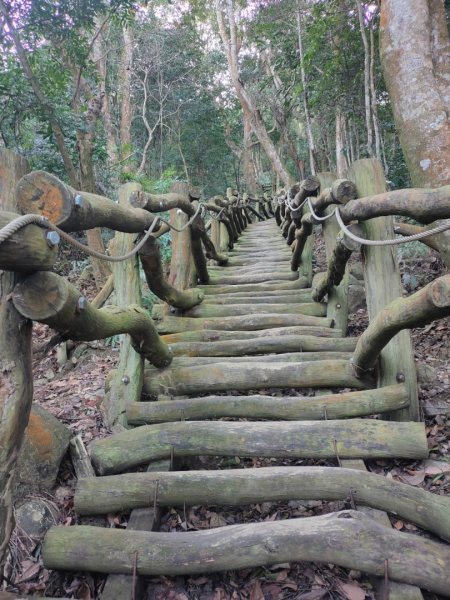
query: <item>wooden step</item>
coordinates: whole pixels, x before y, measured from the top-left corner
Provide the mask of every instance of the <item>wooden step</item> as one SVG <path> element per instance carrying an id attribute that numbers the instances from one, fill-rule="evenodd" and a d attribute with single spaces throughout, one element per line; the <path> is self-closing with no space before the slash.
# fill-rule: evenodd
<path id="1" fill-rule="evenodd" d="M 266 283 L 261 283 L 257 284 L 253 283 L 249 283 L 228 285 L 214 285 L 210 284 L 206 285 L 199 285 L 198 287 L 204 292 L 205 296 L 210 294 L 231 293 L 254 291 L 258 292 L 303 289 L 309 287 L 308 281 L 306 277 L 300 277 L 293 281 L 286 281 Z"/>
<path id="2" fill-rule="evenodd" d="M 377 389 L 316 396 L 270 396 L 260 395 L 238 396 L 208 396 L 204 397 L 152 402 L 134 402 L 127 405 L 127 420 L 130 425 L 137 425 L 185 420 L 217 419 L 227 417 L 236 418 L 286 420 L 314 420 L 358 417 L 387 412 L 408 406 L 409 400 L 407 390 L 403 384 Z"/>
<path id="3" fill-rule="evenodd" d="M 241 276 L 237 275 L 223 276 L 219 275 L 210 277 L 210 285 L 229 285 L 248 284 L 255 283 L 274 282 L 293 281 L 298 279 L 298 273 L 294 272 L 286 273 L 269 272 L 265 273 L 261 273 L 244 275 Z"/>
<path id="4" fill-rule="evenodd" d="M 330 459 L 335 458 L 405 458 L 424 459 L 429 455 L 424 424 L 413 422 L 395 422 L 370 419 L 348 419 L 350 420 L 258 422 L 203 421 L 176 422 L 142 426 L 94 441 L 90 447 L 92 462 L 101 475 L 117 473 L 152 461 L 174 456 L 232 456 L 249 457 Z"/>
<path id="5" fill-rule="evenodd" d="M 293 327 L 284 327 L 259 330 L 243 331 L 237 330 L 233 331 L 213 330 L 206 329 L 167 334 L 161 336 L 164 341 L 169 344 L 181 342 L 193 341 L 214 342 L 228 340 L 236 340 L 255 339 L 263 337 L 279 337 L 291 335 L 302 336 L 310 336 L 330 338 L 342 338 L 342 330 L 327 327 L 309 326 L 295 326 Z M 346 350 L 351 351 L 355 349 L 358 338 L 345 338 L 347 346 L 345 346 Z"/>
<path id="6" fill-rule="evenodd" d="M 213 367 L 195 368 L 167 368 L 155 377 L 144 377 L 143 392 L 155 396 L 162 394 L 180 395 L 218 392 L 232 390 L 258 390 L 272 388 L 289 389 L 315 387 L 328 388 L 342 388 L 347 387 L 357 389 L 375 387 L 374 382 L 360 380 L 356 377 L 349 361 L 341 360 L 329 360 L 316 362 L 296 363 L 273 363 L 262 360 L 257 363 L 246 363 L 244 358 L 240 364 L 228 363 L 225 358 L 222 363 L 215 363 Z"/>
<path id="7" fill-rule="evenodd" d="M 208 356 L 222 357 L 271 354 L 306 351 L 319 353 L 317 360 L 325 360 L 322 351 L 333 352 L 350 352 L 349 348 L 353 348 L 354 340 L 347 338 L 329 338 L 310 336 L 268 336 L 254 339 L 242 340 L 229 340 L 209 342 L 198 342 L 192 341 L 173 343 L 169 346 L 175 356 Z M 348 357 L 350 359 L 352 355 L 350 353 Z"/>
<path id="8" fill-rule="evenodd" d="M 254 469 L 212 470 L 195 470 L 187 472 L 135 473 L 83 479 L 78 482 L 74 500 L 76 512 L 81 515 L 102 514 L 127 511 L 152 505 L 156 495 L 157 506 L 208 505 L 243 505 L 266 502 L 282 502 L 297 500 L 347 501 L 351 489 L 355 503 L 383 510 L 434 533 L 445 540 L 450 540 L 450 497 L 437 495 L 416 487 L 377 474 L 344 468 L 328 467 L 266 467 Z"/>
<path id="9" fill-rule="evenodd" d="M 314 302 L 305 302 L 296 304 L 292 303 L 284 304 L 273 303 L 261 304 L 256 304 L 252 306 L 244 304 L 223 305 L 203 303 L 185 311 L 184 315 L 188 317 L 204 317 L 202 318 L 236 316 L 247 315 L 248 313 L 255 314 L 298 314 L 309 315 L 319 317 L 326 317 L 327 312 L 327 308 L 325 304 Z"/>
<path id="10" fill-rule="evenodd" d="M 84 526 L 52 527 L 47 534 L 43 547 L 43 563 L 49 569 L 127 573 L 138 573 L 145 576 L 166 575 L 173 576 L 206 573 L 293 562 L 312 561 L 327 563 L 376 575 L 383 575 L 387 556 L 389 579 L 421 586 L 434 593 L 450 597 L 450 546 L 421 537 L 405 534 L 378 524 L 368 516 L 356 511 L 343 511 L 321 516 L 227 526 L 203 531 L 166 533 L 150 532 L 129 532 L 125 530 Z"/>
<path id="11" fill-rule="evenodd" d="M 214 329 L 230 331 L 237 330 L 247 331 L 281 327 L 286 326 L 309 326 L 330 327 L 334 324 L 331 319 L 298 314 L 294 315 L 290 314 L 258 314 L 254 315 L 248 315 L 224 317 L 201 318 L 187 317 L 175 317 L 167 316 L 161 321 L 155 321 L 157 331 L 161 334 L 175 333 L 185 331 L 190 331 L 204 329 Z"/>

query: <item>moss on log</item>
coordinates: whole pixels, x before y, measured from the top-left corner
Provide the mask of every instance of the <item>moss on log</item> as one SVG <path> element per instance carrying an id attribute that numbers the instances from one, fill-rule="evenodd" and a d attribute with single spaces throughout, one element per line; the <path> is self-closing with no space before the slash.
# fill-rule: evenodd
<path id="1" fill-rule="evenodd" d="M 331 338 L 302 335 L 272 336 L 269 328 L 266 337 L 240 340 L 233 339 L 221 341 L 205 342 L 194 342 L 194 341 L 171 343 L 171 350 L 175 356 L 209 356 L 213 357 L 244 356 L 250 355 L 307 351 L 308 352 L 318 352 L 327 351 L 348 352 L 354 345 L 354 341 L 350 338 Z"/>
<path id="2" fill-rule="evenodd" d="M 100 474 L 113 474 L 155 460 L 170 457 L 171 453 L 177 456 L 219 456 L 313 458 L 335 458 L 337 453 L 340 458 L 413 458 L 422 459 L 429 456 L 424 425 L 420 423 L 398 423 L 368 419 L 353 419 L 348 420 L 277 422 L 215 422 L 193 421 L 147 425 L 119 433 L 110 437 L 94 441 L 91 445 L 91 459 Z"/>
<path id="3" fill-rule="evenodd" d="M 106 307 L 102 309 L 93 309 L 77 289 L 58 275 L 48 272 L 39 272 L 31 275 L 20 282 L 14 289 L 13 300 L 15 307 L 24 317 L 44 323 L 62 333 L 68 339 L 88 341 L 125 333 L 131 336 L 134 349 L 156 366 L 168 366 L 172 359 L 172 354 L 169 347 L 162 341 L 146 311 L 138 306 L 131 306 L 126 309 L 115 307 Z"/>
<path id="4" fill-rule="evenodd" d="M 387 562 L 387 575 L 389 579 L 416 585 L 435 593 L 450 597 L 450 549 L 448 545 L 393 530 L 377 523 L 369 517 L 357 511 L 343 511 L 315 517 L 227 526 L 204 531 L 175 533 L 139 532 L 83 526 L 51 528 L 46 536 L 43 549 L 44 564 L 48 568 L 63 570 L 83 570 L 131 573 L 135 570 L 142 575 L 182 575 L 248 568 L 289 562 L 310 561 L 329 563 L 379 576 L 384 576 Z M 355 539 L 359 543 L 355 553 Z"/>
<path id="5" fill-rule="evenodd" d="M 284 281 L 293 281 L 298 279 L 298 273 L 287 273 L 285 274 L 274 271 L 273 272 L 250 274 L 240 276 L 238 275 L 232 275 L 214 276 L 210 278 L 211 285 L 225 285 L 242 284 L 261 283 L 275 281 L 279 282 Z"/>
<path id="6" fill-rule="evenodd" d="M 23 273 L 27 273 L 37 271 L 51 270 L 58 256 L 58 244 L 53 245 L 47 242 L 46 236 L 49 230 L 34 224 L 30 224 L 18 231 L 5 241 L 0 244 L 0 269 L 6 271 L 11 271 Z M 0 214 L 0 230 L 21 215 L 11 212 L 2 211 Z"/>
<path id="7" fill-rule="evenodd" d="M 225 417 L 236 418 L 283 420 L 309 420 L 338 419 L 376 414 L 407 406 L 409 400 L 406 388 L 402 384 L 383 388 L 314 397 L 288 396 L 277 397 L 260 395 L 240 396 L 212 396 L 166 401 L 130 403 L 127 407 L 127 418 L 129 423 L 136 425 L 184 420 L 216 419 Z"/>
<path id="8" fill-rule="evenodd" d="M 348 352 L 321 351 L 323 352 L 299 352 L 265 355 L 263 360 L 272 363 L 278 363 L 282 362 L 289 363 L 300 363 L 321 360 L 349 360 L 352 354 Z M 202 365 L 212 365 L 223 362 L 223 359 L 216 357 L 193 357 L 182 356 L 174 358 L 169 368 L 190 367 L 196 367 Z M 243 360 L 251 368 L 252 364 L 261 362 L 261 356 L 257 355 L 253 356 L 246 355 L 245 358 L 237 356 L 226 357 L 227 364 L 242 364 Z M 163 370 L 152 366 L 147 366 L 145 371 L 146 377 L 151 378 L 157 376 Z"/>
<path id="9" fill-rule="evenodd" d="M 330 327 L 334 324 L 330 320 L 323 317 L 316 317 L 307 315 L 295 314 L 259 314 L 253 315 L 244 316 L 205 318 L 183 317 L 172 317 L 168 316 L 160 321 L 156 321 L 156 327 L 158 332 L 162 334 L 166 334 L 206 329 L 228 331 L 239 330 L 246 331 L 259 330 L 271 328 L 298 326 L 309 326 Z"/>
<path id="10" fill-rule="evenodd" d="M 361 245 L 347 237 L 343 232 L 339 232 L 337 236 L 333 253 L 328 263 L 326 275 L 322 277 L 314 289 L 312 296 L 314 300 L 318 302 L 322 301 L 327 294 L 335 287 L 339 286 L 343 279 L 346 272 L 347 264 L 352 254 L 360 249 Z M 361 227 L 352 224 L 351 231 L 357 235 L 362 235 Z"/>
<path id="11" fill-rule="evenodd" d="M 78 483 L 75 498 L 75 509 L 80 514 L 102 514 L 127 511 L 140 507 L 149 506 L 156 493 L 158 506 L 200 505 L 244 505 L 254 503 L 299 500 L 347 501 L 351 492 L 355 503 L 393 513 L 397 517 L 414 523 L 446 540 L 450 540 L 450 498 L 433 494 L 424 490 L 369 472 L 362 472 L 354 469 L 330 467 L 264 467 L 266 468 L 160 473 L 135 473 L 85 479 Z"/>
<path id="12" fill-rule="evenodd" d="M 356 220 L 362 221 L 382 216 L 399 215 L 413 218 L 422 223 L 427 224 L 439 219 L 450 219 L 450 184 L 436 189 L 406 189 L 391 191 L 363 197 L 349 202 L 340 211 L 342 217 L 345 222 Z"/>
<path id="13" fill-rule="evenodd" d="M 144 210 L 120 205 L 108 198 L 92 193 L 77 191 L 54 176 L 43 171 L 35 171 L 26 175 L 18 182 L 16 190 L 18 205 L 23 214 L 33 213 L 47 217 L 50 221 L 67 232 L 93 229 L 97 227 L 106 227 L 119 231 L 130 233 L 136 233 L 141 232 L 152 224 L 155 217 Z"/>
<path id="14" fill-rule="evenodd" d="M 182 309 L 188 309 L 198 304 L 203 300 L 204 294 L 202 291 L 196 288 L 188 290 L 178 290 L 168 283 L 164 275 L 160 251 L 160 244 L 156 239 L 151 236 L 140 250 L 139 255 L 149 289 L 157 296 L 169 305 Z"/>
<path id="15" fill-rule="evenodd" d="M 297 304 L 290 303 L 286 304 L 254 304 L 249 312 L 249 304 L 236 304 L 223 306 L 218 304 L 214 304 L 204 303 L 200 306 L 189 309 L 184 312 L 185 316 L 190 317 L 199 317 L 203 318 L 236 316 L 245 315 L 249 313 L 256 314 L 300 314 L 321 317 L 326 316 L 326 305 L 315 302 L 305 302 Z"/>
<path id="16" fill-rule="evenodd" d="M 271 388 L 283 388 L 287 389 L 313 387 L 346 387 L 355 388 L 374 387 L 369 380 L 363 382 L 355 376 L 349 363 L 341 360 L 333 360 L 293 364 L 289 363 L 281 363 L 273 364 L 267 361 L 261 360 L 259 364 L 246 365 L 244 358 L 240 364 L 221 362 L 207 369 L 184 368 L 165 370 L 156 377 L 144 378 L 144 392 L 155 396 L 166 393 L 177 395 L 205 393 L 233 390 L 257 390 Z"/>
<path id="17" fill-rule="evenodd" d="M 306 243 L 308 239 L 312 234 L 313 230 L 313 224 L 312 215 L 309 213 L 303 216 L 301 222 L 301 227 L 298 229 L 296 229 L 295 236 L 295 245 L 292 256 L 291 263 L 291 271 L 297 271 L 302 261 L 302 255 L 305 248 Z"/>
<path id="18" fill-rule="evenodd" d="M 352 360 L 356 375 L 373 368 L 382 350 L 397 333 L 403 329 L 423 326 L 436 319 L 443 318 L 450 315 L 450 274 L 440 277 L 407 298 L 397 298 L 377 314 L 359 339 Z"/>
<path id="19" fill-rule="evenodd" d="M 269 336 L 271 337 L 294 336 L 309 336 L 331 338 L 342 338 L 340 330 L 328 327 L 306 326 L 295 326 L 293 327 L 283 327 L 259 330 L 243 331 L 236 330 L 232 331 L 210 330 L 207 329 L 181 332 L 172 334 L 163 335 L 162 338 L 168 344 L 193 341 L 200 342 L 217 342 L 227 340 L 244 340 L 255 339 Z M 349 349 L 354 350 L 357 338 L 345 338 Z"/>
<path id="20" fill-rule="evenodd" d="M 200 289 L 205 292 L 205 295 L 227 293 L 238 293 L 236 292 L 244 293 L 249 291 L 251 292 L 278 291 L 303 289 L 309 287 L 308 280 L 304 277 L 300 277 L 293 281 L 280 281 L 261 283 L 254 283 L 234 285 L 217 285 L 199 286 Z"/>
<path id="21" fill-rule="evenodd" d="M 245 294 L 223 294 L 215 296 L 209 295 L 208 298 L 208 304 L 223 305 L 225 306 L 239 304 L 246 304 L 250 305 L 261 304 L 286 304 L 290 303 L 295 304 L 306 303 L 311 302 L 312 298 L 310 289 L 302 291 L 300 291 L 290 294 L 288 289 L 285 294 L 281 291 L 276 295 L 267 292 L 263 294 L 253 294 L 249 293 Z"/>

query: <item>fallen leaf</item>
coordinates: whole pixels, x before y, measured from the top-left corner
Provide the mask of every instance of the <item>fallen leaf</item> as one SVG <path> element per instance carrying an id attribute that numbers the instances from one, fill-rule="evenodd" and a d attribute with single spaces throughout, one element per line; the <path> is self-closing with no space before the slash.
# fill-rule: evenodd
<path id="1" fill-rule="evenodd" d="M 309 592 L 303 593 L 297 596 L 296 595 L 296 600 L 321 600 L 324 596 L 328 595 L 328 590 L 325 588 L 319 588 L 321 589 L 312 590 Z"/>
<path id="2" fill-rule="evenodd" d="M 364 600 L 366 596 L 366 592 L 358 584 L 354 583 L 349 583 L 339 582 L 338 586 L 340 590 L 346 596 L 348 600 Z"/>
<path id="3" fill-rule="evenodd" d="M 261 588 L 260 582 L 256 579 L 251 590 L 250 596 L 250 600 L 265 600 L 263 592 Z"/>
<path id="4" fill-rule="evenodd" d="M 398 529 L 396 530 L 401 530 L 404 526 L 404 525 L 403 521 L 399 520 L 394 523 L 394 528 Z"/>
<path id="5" fill-rule="evenodd" d="M 405 474 L 401 474 L 399 478 L 405 483 L 407 483 L 414 486 L 419 485 L 424 482 L 425 476 L 425 471 L 417 471 L 415 472 L 411 471 L 412 474 L 410 475 Z"/>

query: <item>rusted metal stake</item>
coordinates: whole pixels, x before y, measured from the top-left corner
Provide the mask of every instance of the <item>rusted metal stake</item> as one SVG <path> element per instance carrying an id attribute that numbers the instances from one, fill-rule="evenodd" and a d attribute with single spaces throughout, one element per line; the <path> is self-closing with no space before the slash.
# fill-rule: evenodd
<path id="1" fill-rule="evenodd" d="M 342 463 L 338 454 L 337 447 L 337 441 L 335 438 L 333 441 L 333 445 L 335 454 L 338 464 L 339 467 L 342 467 Z"/>
<path id="2" fill-rule="evenodd" d="M 157 500 L 159 488 L 159 480 L 156 481 L 156 482 L 154 494 L 153 505 L 153 509 L 156 514 L 157 506 Z"/>

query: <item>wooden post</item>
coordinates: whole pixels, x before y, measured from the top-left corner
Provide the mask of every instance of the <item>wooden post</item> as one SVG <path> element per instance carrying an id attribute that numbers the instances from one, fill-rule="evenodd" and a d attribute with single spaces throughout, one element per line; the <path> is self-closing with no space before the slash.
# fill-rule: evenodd
<path id="1" fill-rule="evenodd" d="M 132 345 L 132 341 L 129 335 L 121 334 L 120 339 L 120 352 L 119 363 L 109 387 L 109 391 L 105 397 L 104 404 L 107 422 L 111 426 L 118 424 L 126 427 L 127 423 L 125 410 L 128 403 L 139 401 L 142 392 L 144 365 L 144 357 L 135 351 Z M 115 284 L 116 304 L 123 309 L 131 305 L 141 306 L 141 291 L 138 260 L 137 255 L 121 263 L 112 263 Z M 117 232 L 110 246 L 115 256 L 122 255 L 130 251 L 134 246 L 135 235 Z M 129 207 L 129 196 L 133 191 L 140 190 L 141 186 L 136 183 L 127 183 L 119 187 L 119 206 Z"/>
<path id="2" fill-rule="evenodd" d="M 31 322 L 18 313 L 9 297 L 20 277 L 14 272 L 0 271 L 0 572 L 14 523 L 12 494 L 14 486 L 14 474 L 17 457 L 21 446 L 31 407 L 33 392 L 31 362 Z M 29 170 L 27 160 L 3 148 L 0 152 L 0 210 L 17 212 L 14 190 L 17 182 Z"/>
<path id="3" fill-rule="evenodd" d="M 168 280 L 172 286 L 180 290 L 184 290 L 190 286 L 194 275 L 191 271 L 191 239 L 189 227 L 182 232 L 172 231 L 171 235 L 172 239 L 172 255 L 169 275 Z M 181 228 L 188 222 L 189 218 L 182 210 L 174 208 L 170 210 L 170 223 L 176 227 Z M 172 192 L 188 195 L 188 183 L 177 182 L 172 185 Z"/>
<path id="4" fill-rule="evenodd" d="M 327 313 L 327 317 L 332 318 L 335 323 L 337 328 L 342 329 L 343 335 L 346 334 L 348 322 L 348 299 L 349 277 L 349 270 L 347 266 L 342 283 L 328 292 Z M 329 262 L 332 256 L 337 235 L 339 232 L 339 227 L 335 219 L 331 218 L 322 223 L 322 230 L 324 238 L 327 262 Z M 335 173 L 327 172 L 317 174 L 320 181 L 322 191 L 326 188 L 330 187 L 337 177 Z M 324 214 L 328 214 L 334 207 L 325 209 Z"/>
<path id="5" fill-rule="evenodd" d="M 402 296 L 402 289 L 398 262 L 393 248 L 388 246 L 363 246 L 365 285 L 369 317 L 370 321 L 386 306 L 392 301 Z M 381 352 L 378 382 L 379 387 L 401 382 L 405 382 L 409 390 L 410 396 L 410 402 L 409 407 L 392 413 L 392 420 L 419 420 L 419 413 L 416 371 L 410 332 L 405 330 L 398 333 Z M 347 176 L 356 184 L 359 198 L 386 192 L 385 181 L 382 167 L 377 159 L 364 159 L 354 162 L 349 169 Z M 364 222 L 363 226 L 367 238 L 380 240 L 394 238 L 393 217 L 380 217 Z"/>

